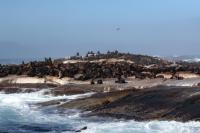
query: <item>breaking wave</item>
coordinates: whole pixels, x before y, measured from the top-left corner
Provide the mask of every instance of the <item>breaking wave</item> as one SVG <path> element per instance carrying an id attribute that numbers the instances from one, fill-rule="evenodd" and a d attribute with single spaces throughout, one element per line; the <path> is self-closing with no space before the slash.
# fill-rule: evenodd
<path id="1" fill-rule="evenodd" d="M 200 62 L 200 58 L 193 58 L 189 59 L 185 59 L 182 61 L 191 62 Z"/>
<path id="2" fill-rule="evenodd" d="M 155 121 L 143 122 L 129 121 L 109 119 L 105 120 L 106 119 L 101 119 L 97 117 L 93 118 L 84 118 L 80 117 L 80 112 L 76 110 L 70 110 L 65 112 L 60 113 L 56 108 L 40 108 L 34 104 L 37 103 L 46 101 L 57 100 L 61 99 L 72 100 L 78 98 L 85 97 L 91 95 L 92 93 L 83 94 L 79 95 L 65 96 L 60 96 L 44 95 L 45 90 L 29 93 L 22 93 L 8 94 L 0 93 L 0 132 L 9 133 L 39 133 L 43 132 L 52 133 L 72 133 L 81 128 L 87 126 L 87 129 L 82 131 L 84 133 L 145 133 L 171 133 L 175 132 L 184 133 L 191 133 L 200 132 L 200 122 L 192 122 L 184 123 L 172 121 L 168 122 L 169 121 Z"/>
<path id="3" fill-rule="evenodd" d="M 184 123 L 172 121 L 155 121 L 145 122 L 127 121 L 123 121 L 119 122 L 114 122 L 102 123 L 96 124 L 98 123 L 93 123 L 88 125 L 88 130 L 84 131 L 84 133 L 196 133 L 200 132 L 200 123 L 198 122 L 192 122 Z"/>

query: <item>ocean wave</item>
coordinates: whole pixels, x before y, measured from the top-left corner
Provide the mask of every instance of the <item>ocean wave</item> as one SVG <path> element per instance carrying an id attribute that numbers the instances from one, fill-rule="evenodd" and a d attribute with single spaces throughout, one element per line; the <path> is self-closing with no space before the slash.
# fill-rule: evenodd
<path id="1" fill-rule="evenodd" d="M 153 121 L 145 122 L 127 121 L 122 121 L 118 122 L 100 123 L 94 123 L 88 124 L 88 129 L 82 132 L 85 133 L 177 133 L 195 133 L 200 132 L 200 123 L 198 122 L 190 122 L 184 123 L 172 121 Z"/>
<path id="2" fill-rule="evenodd" d="M 66 133 L 72 133 L 81 128 L 87 126 L 87 129 L 82 131 L 84 133 L 134 133 L 132 132 L 139 133 L 170 133 L 174 132 L 185 133 L 191 133 L 200 132 L 200 122 L 190 122 L 184 123 L 172 121 L 157 121 L 141 122 L 137 122 L 133 120 L 129 121 L 110 120 L 106 120 L 95 117 L 96 121 L 92 118 L 80 118 L 80 112 L 75 110 L 69 110 L 64 113 L 57 112 L 56 108 L 47 108 L 47 110 L 44 108 L 37 108 L 37 106 L 34 106 L 35 103 L 53 100 L 66 99 L 71 100 L 75 99 L 89 96 L 94 93 L 89 93 L 77 95 L 67 96 L 63 96 L 43 95 L 48 90 L 43 90 L 38 92 L 26 93 L 6 94 L 0 93 L 0 132 L 19 133 L 27 133 L 27 132 L 31 133 L 46 132 L 57 133 L 61 132 Z"/>
<path id="3" fill-rule="evenodd" d="M 83 122 L 75 119 L 79 119 L 79 112 L 77 111 L 73 111 L 73 113 L 70 113 L 60 114 L 57 112 L 56 108 L 51 108 L 51 112 L 48 107 L 47 112 L 45 109 L 37 108 L 34 104 L 47 101 L 65 99 L 70 100 L 88 96 L 94 94 L 92 93 L 88 93 L 80 95 L 64 96 L 66 95 L 62 96 L 44 95 L 44 93 L 48 90 L 43 90 L 41 91 L 29 93 L 22 93 L 8 94 L 0 93 L 0 132 L 12 132 L 16 133 L 25 132 L 38 132 L 34 130 L 40 130 L 46 132 L 52 131 L 59 132 L 67 130 L 67 131 L 74 130 Z"/>
<path id="4" fill-rule="evenodd" d="M 183 61 L 188 62 L 200 62 L 200 58 L 193 58 L 189 59 L 183 59 Z"/>

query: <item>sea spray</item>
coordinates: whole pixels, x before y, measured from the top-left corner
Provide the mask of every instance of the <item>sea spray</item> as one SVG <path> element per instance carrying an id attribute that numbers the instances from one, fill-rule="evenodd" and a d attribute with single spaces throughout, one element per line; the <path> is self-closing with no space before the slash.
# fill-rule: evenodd
<path id="1" fill-rule="evenodd" d="M 34 104 L 41 102 L 64 99 L 68 100 L 72 100 L 89 96 L 90 96 L 94 93 L 90 93 L 68 96 L 63 96 L 43 95 L 47 90 L 41 90 L 41 91 L 29 93 L 22 93 L 8 94 L 0 93 L 0 132 L 19 133 L 36 133 L 40 132 L 57 133 L 61 132 L 66 133 L 73 133 L 78 130 L 84 127 L 87 127 L 87 129 L 81 131 L 84 133 L 125 133 L 123 132 L 130 133 L 161 133 L 159 132 L 166 133 L 178 132 L 181 133 L 193 133 L 200 132 L 200 122 L 190 122 L 184 123 L 172 121 L 157 121 L 141 122 L 137 122 L 133 120 L 129 121 L 112 119 L 111 118 L 107 119 L 97 117 L 81 118 L 78 111 L 74 110 L 68 110 L 67 109 L 65 113 L 61 113 L 54 108 L 48 108 L 47 112 L 45 108 L 39 108 Z"/>
<path id="2" fill-rule="evenodd" d="M 66 131 L 75 131 L 78 127 L 82 125 L 80 120 L 77 120 L 79 115 L 77 114 L 79 113 L 74 111 L 73 115 L 69 115 L 69 113 L 63 114 L 55 113 L 57 109 L 50 108 L 53 110 L 45 111 L 45 109 L 37 108 L 34 104 L 47 101 L 64 99 L 69 100 L 85 97 L 92 95 L 94 93 L 89 93 L 77 95 L 67 96 L 62 96 L 44 95 L 44 93 L 48 90 L 41 90 L 41 91 L 29 93 L 22 93 L 8 94 L 0 93 L 0 132 L 19 132 L 46 132 L 53 131 L 57 132 Z"/>
<path id="3" fill-rule="evenodd" d="M 157 121 L 141 122 L 137 122 L 133 120 L 129 121 L 121 121 L 115 122 L 97 123 L 89 123 L 88 125 L 88 129 L 82 132 L 85 133 L 196 133 L 200 132 L 200 123 L 198 122 L 190 122 L 184 123 L 172 121 Z"/>

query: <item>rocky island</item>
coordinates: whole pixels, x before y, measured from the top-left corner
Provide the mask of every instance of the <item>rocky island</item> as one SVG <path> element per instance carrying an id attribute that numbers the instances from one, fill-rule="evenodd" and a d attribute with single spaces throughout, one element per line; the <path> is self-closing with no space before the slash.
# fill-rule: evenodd
<path id="1" fill-rule="evenodd" d="M 196 121 L 200 121 L 200 63 L 190 63 L 182 61 L 171 61 L 160 58 L 143 55 L 138 55 L 127 53 L 121 53 L 117 51 L 111 52 L 109 51 L 104 54 L 99 52 L 95 53 L 91 51 L 84 56 L 82 56 L 78 53 L 74 56 L 68 58 L 56 59 L 47 58 L 43 61 L 22 62 L 22 64 L 16 65 L 0 65 L 0 91 L 4 92 L 8 94 L 21 92 L 26 93 L 38 91 L 44 89 L 50 89 L 46 93 L 57 96 L 93 93 L 91 95 L 77 99 L 65 102 L 65 100 L 53 100 L 37 103 L 37 106 L 42 107 L 47 107 L 52 105 L 62 112 L 66 110 L 73 109 L 79 110 L 83 112 L 82 117 L 98 116 L 103 117 L 108 117 L 128 120 L 133 119 L 137 121 L 160 120 L 172 120 L 185 122 L 191 120 Z"/>

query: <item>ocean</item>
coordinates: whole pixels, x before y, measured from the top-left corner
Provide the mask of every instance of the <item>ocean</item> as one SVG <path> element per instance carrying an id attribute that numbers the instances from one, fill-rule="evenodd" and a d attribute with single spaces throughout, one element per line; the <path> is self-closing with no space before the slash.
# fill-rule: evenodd
<path id="1" fill-rule="evenodd" d="M 43 90 L 38 92 L 26 93 L 22 93 L 6 94 L 0 91 L 0 133 L 73 133 L 84 127 L 87 127 L 87 129 L 82 131 L 82 133 L 162 133 L 175 133 L 173 132 L 182 133 L 196 133 L 200 132 L 200 122 L 190 122 L 184 123 L 172 121 L 157 121 L 137 122 L 133 120 L 125 121 L 127 120 L 118 120 L 109 118 L 91 117 L 81 117 L 80 111 L 76 110 L 70 110 L 60 111 L 53 106 L 47 107 L 41 107 L 35 104 L 42 102 L 53 100 L 62 99 L 71 100 L 90 95 L 92 93 L 80 95 L 64 96 L 60 96 L 44 95 L 44 92 L 49 90 Z"/>
<path id="2" fill-rule="evenodd" d="M 5 64 L 3 65 L 10 64 L 20 64 L 24 61 L 26 63 L 32 61 L 36 61 L 45 60 L 42 58 L 11 58 L 9 59 L 0 59 L 0 64 Z"/>
<path id="3" fill-rule="evenodd" d="M 28 93 L 23 93 L 5 94 L 4 92 L 0 92 L 0 133 L 73 133 L 84 127 L 88 129 L 81 131 L 81 133 L 196 133 L 200 132 L 200 122 L 195 122 L 193 121 L 185 123 L 178 122 L 172 121 L 153 121 L 139 122 L 132 120 L 118 120 L 110 118 L 90 117 L 81 117 L 81 112 L 77 110 L 71 110 L 59 111 L 55 106 L 45 107 L 41 107 L 37 105 L 37 103 L 54 100 L 63 99 L 67 100 L 71 100 L 86 96 L 91 94 L 76 95 L 68 96 L 56 96 L 48 95 L 44 94 L 46 90 L 41 91 Z M 0 64 L 18 64 L 23 61 L 19 59 L 14 59 L 12 60 L 0 60 Z"/>

